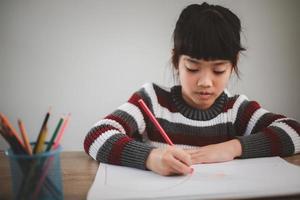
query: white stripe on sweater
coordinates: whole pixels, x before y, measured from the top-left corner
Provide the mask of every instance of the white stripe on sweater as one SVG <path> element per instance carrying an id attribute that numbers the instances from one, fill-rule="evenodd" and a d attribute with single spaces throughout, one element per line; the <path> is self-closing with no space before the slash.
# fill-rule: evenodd
<path id="1" fill-rule="evenodd" d="M 144 121 L 142 112 L 141 111 L 138 107 L 128 102 L 120 106 L 118 109 L 124 111 L 122 112 L 126 112 L 129 115 L 133 117 L 138 127 L 139 132 L 141 135 L 144 131 L 146 127 L 145 121 Z"/>
<path id="2" fill-rule="evenodd" d="M 248 100 L 248 98 L 244 95 L 240 95 L 236 101 L 235 102 L 231 110 L 230 108 L 227 112 L 229 113 L 230 117 L 230 122 L 235 123 L 239 109 L 243 102 Z"/>
<path id="3" fill-rule="evenodd" d="M 103 119 L 99 121 L 92 127 L 94 128 L 101 125 L 110 125 L 116 128 L 121 132 L 125 134 L 126 134 L 125 130 L 122 125 L 117 122 L 117 121 L 109 119 Z"/>
<path id="4" fill-rule="evenodd" d="M 107 131 L 103 133 L 95 140 L 94 141 L 90 147 L 89 150 L 89 155 L 96 160 L 97 153 L 98 151 L 101 147 L 108 139 L 114 135 L 121 133 L 117 130 L 110 130 L 108 131 Z"/>
<path id="5" fill-rule="evenodd" d="M 169 146 L 169 145 L 165 143 L 157 142 L 149 140 L 149 141 L 146 142 L 149 144 L 157 148 L 165 148 Z M 198 146 L 187 145 L 179 144 L 174 144 L 174 146 L 182 149 L 195 149 L 200 147 Z"/>
<path id="6" fill-rule="evenodd" d="M 284 130 L 291 139 L 294 145 L 295 150 L 294 153 L 299 153 L 300 151 L 300 138 L 297 132 L 287 124 L 283 122 L 274 122 L 269 126 L 278 127 Z"/>
<path id="7" fill-rule="evenodd" d="M 274 121 L 273 124 L 275 122 L 279 122 L 289 120 L 296 121 L 298 121 L 292 118 L 286 117 L 282 118 L 280 118 Z"/>
<path id="8" fill-rule="evenodd" d="M 183 123 L 187 125 L 199 127 L 205 127 L 214 126 L 221 123 L 225 123 L 230 122 L 234 123 L 235 122 L 238 111 L 239 108 L 243 101 L 247 100 L 246 96 L 242 95 L 240 95 L 234 104 L 232 108 L 227 111 L 231 113 L 231 117 L 228 117 L 228 113 L 220 113 L 219 115 L 212 119 L 206 121 L 202 121 L 189 119 L 184 116 L 180 113 L 178 112 L 174 113 L 170 112 L 167 108 L 163 107 L 158 103 L 157 98 L 153 85 L 147 84 L 144 87 L 144 88 L 149 96 L 150 97 L 153 108 L 154 114 L 157 118 L 161 118 L 169 121 L 169 122 L 182 124 Z"/>
<path id="9" fill-rule="evenodd" d="M 244 135 L 250 135 L 251 132 L 258 121 L 264 114 L 270 112 L 262 108 L 260 108 L 256 110 L 251 117 L 251 118 L 248 123 L 247 126 L 246 130 Z"/>

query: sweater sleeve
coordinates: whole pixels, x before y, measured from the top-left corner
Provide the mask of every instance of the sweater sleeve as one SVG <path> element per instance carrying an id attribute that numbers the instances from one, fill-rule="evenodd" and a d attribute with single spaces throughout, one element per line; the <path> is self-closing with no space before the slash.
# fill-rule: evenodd
<path id="1" fill-rule="evenodd" d="M 116 110 L 115 111 L 96 123 L 87 134 L 84 141 L 84 146 L 85 152 L 91 156 L 94 159 L 100 162 L 131 167 L 142 169 L 146 169 L 145 163 L 148 156 L 153 147 L 142 142 L 142 135 L 145 130 L 145 122 L 142 111 L 139 108 L 138 101 L 142 96 L 139 91 L 132 95 L 130 99 Z"/>
<path id="2" fill-rule="evenodd" d="M 272 113 L 262 108 L 257 102 L 253 101 L 244 100 L 240 105 L 238 109 L 236 119 L 234 125 L 236 131 L 239 136 L 237 138 L 241 142 L 242 148 L 242 154 L 241 158 L 266 157 L 269 156 L 288 156 L 300 152 L 300 124 L 295 120 L 278 114 Z"/>

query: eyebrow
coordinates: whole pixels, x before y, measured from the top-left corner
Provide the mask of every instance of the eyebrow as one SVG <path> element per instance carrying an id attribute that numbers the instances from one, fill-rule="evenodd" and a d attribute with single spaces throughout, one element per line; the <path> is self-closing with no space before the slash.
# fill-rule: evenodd
<path id="1" fill-rule="evenodd" d="M 201 62 L 197 60 L 192 58 L 187 57 L 186 60 L 193 63 L 197 64 Z"/>
<path id="2" fill-rule="evenodd" d="M 193 63 L 198 64 L 202 62 L 200 61 L 199 60 L 187 57 L 186 60 Z M 216 65 L 220 64 L 223 64 L 228 62 L 230 61 L 224 60 L 218 60 L 214 61 L 210 61 L 214 63 L 212 64 L 218 64 Z"/>

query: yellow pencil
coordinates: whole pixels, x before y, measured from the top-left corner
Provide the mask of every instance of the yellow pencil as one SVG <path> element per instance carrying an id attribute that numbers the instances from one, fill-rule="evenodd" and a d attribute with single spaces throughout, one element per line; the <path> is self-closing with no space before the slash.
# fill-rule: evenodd
<path id="1" fill-rule="evenodd" d="M 36 144 L 35 144 L 33 152 L 34 154 L 42 152 L 44 148 L 44 145 L 47 134 L 47 122 L 49 118 L 50 114 L 50 110 L 49 110 L 46 115 L 44 120 L 40 131 L 38 137 Z"/>
<path id="2" fill-rule="evenodd" d="M 18 123 L 19 127 L 21 133 L 25 148 L 26 148 L 28 154 L 31 155 L 32 155 L 32 150 L 31 146 L 29 142 L 28 135 L 27 135 L 25 127 L 23 123 L 20 119 L 18 119 Z"/>
<path id="3" fill-rule="evenodd" d="M 40 135 L 39 141 L 36 145 L 36 148 L 34 153 L 37 154 L 35 153 L 40 153 L 44 151 L 45 144 L 46 138 L 48 134 L 48 129 L 49 128 L 45 127 Z"/>

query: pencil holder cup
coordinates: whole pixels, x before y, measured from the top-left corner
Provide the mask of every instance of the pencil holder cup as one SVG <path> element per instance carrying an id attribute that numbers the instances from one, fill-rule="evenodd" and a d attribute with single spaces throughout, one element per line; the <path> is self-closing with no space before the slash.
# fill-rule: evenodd
<path id="1" fill-rule="evenodd" d="M 39 199 L 48 200 L 59 200 L 63 199 L 63 191 L 61 174 L 60 155 L 62 149 L 60 145 L 59 147 L 54 150 L 37 154 L 32 155 L 28 155 L 14 154 L 11 148 L 5 151 L 6 156 L 8 156 L 10 163 L 11 172 L 12 180 L 12 184 L 13 198 L 16 200 L 41 200 Z"/>

